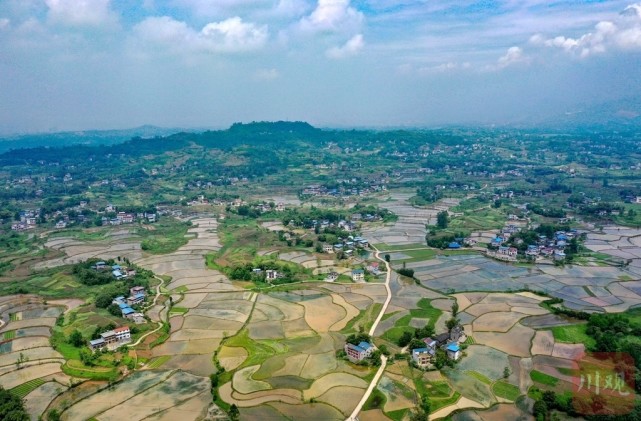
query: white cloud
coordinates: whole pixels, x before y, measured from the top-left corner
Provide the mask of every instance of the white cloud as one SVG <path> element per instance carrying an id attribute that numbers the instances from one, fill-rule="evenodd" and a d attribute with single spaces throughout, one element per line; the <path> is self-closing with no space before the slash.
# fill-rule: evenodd
<path id="1" fill-rule="evenodd" d="M 517 46 L 512 46 L 507 50 L 506 54 L 500 57 L 497 62 L 497 68 L 501 69 L 517 63 L 527 62 L 528 58 L 523 54 L 523 49 Z"/>
<path id="2" fill-rule="evenodd" d="M 343 45 L 339 47 L 332 47 L 326 51 L 326 57 L 334 59 L 339 59 L 344 58 L 355 55 L 361 51 L 365 45 L 362 34 L 357 34 L 350 39 Z"/>
<path id="3" fill-rule="evenodd" d="M 60 24 L 70 26 L 90 26 L 94 27 L 109 26 L 115 25 L 118 21 L 118 17 L 110 8 L 110 0 L 45 0 L 48 10 L 48 17 L 52 23 Z"/>
<path id="4" fill-rule="evenodd" d="M 350 0 L 318 0 L 317 6 L 311 14 L 301 19 L 300 25 L 303 30 L 314 32 L 354 32 L 361 28 L 364 17 L 361 12 L 350 6 Z"/>
<path id="5" fill-rule="evenodd" d="M 217 52 L 239 52 L 255 50 L 263 46 L 268 38 L 268 26 L 259 26 L 255 24 L 243 22 L 241 18 L 237 17 L 230 18 L 223 21 L 210 23 L 204 26 L 201 31 L 196 31 L 184 22 L 176 20 L 168 16 L 147 18 L 134 28 L 134 32 L 141 40 L 163 46 L 173 52 L 188 51 Z"/>
<path id="6" fill-rule="evenodd" d="M 547 38 L 540 34 L 536 34 L 530 38 L 531 44 L 561 49 L 568 53 L 577 55 L 583 58 L 596 54 L 604 53 L 610 49 L 641 49 L 641 3 L 628 5 L 615 21 L 601 21 L 595 25 L 594 30 L 575 38 L 560 35 L 552 38 Z"/>
<path id="7" fill-rule="evenodd" d="M 9 28 L 10 24 L 11 23 L 9 19 L 5 18 L 0 18 L 0 30 L 3 30 Z"/>
<path id="8" fill-rule="evenodd" d="M 261 69 L 257 70 L 254 74 L 254 79 L 257 80 L 267 81 L 268 80 L 272 80 L 276 79 L 280 77 L 280 74 L 278 70 L 273 68 L 269 68 L 271 69 Z"/>

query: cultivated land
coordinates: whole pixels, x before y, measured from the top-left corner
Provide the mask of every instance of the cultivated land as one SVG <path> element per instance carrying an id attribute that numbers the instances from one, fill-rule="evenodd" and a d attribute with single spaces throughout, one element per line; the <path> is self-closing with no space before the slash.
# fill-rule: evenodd
<path id="1" fill-rule="evenodd" d="M 146 204 L 152 193 L 167 204 L 159 221 L 110 226 L 36 229 L 1 243 L 0 350 L 0 385 L 24 399 L 32 420 L 58 410 L 63 420 L 171 420 L 223 420 L 237 408 L 241 420 L 314 419 L 407 420 L 427 396 L 431 409 L 430 419 L 474 420 L 530 419 L 534 402 L 546 388 L 561 393 L 570 391 L 578 361 L 597 343 L 573 311 L 632 314 L 641 302 L 641 234 L 635 213 L 607 213 L 607 220 L 594 220 L 592 204 L 578 205 L 578 200 L 599 193 L 615 204 L 619 199 L 594 186 L 604 173 L 581 166 L 585 173 L 560 180 L 584 192 L 580 199 L 562 190 L 548 173 L 529 174 L 530 168 L 568 171 L 563 153 L 541 157 L 538 151 L 496 143 L 491 151 L 471 144 L 463 155 L 446 141 L 387 152 L 384 145 L 345 153 L 332 139 L 321 147 L 295 149 L 285 161 L 278 148 L 255 150 L 208 149 L 196 140 L 179 152 L 148 153 L 147 185 L 123 190 L 118 181 L 108 180 L 119 196 L 95 184 L 87 199 L 106 205 Z M 140 309 L 148 318 L 126 347 L 100 357 L 97 364 L 85 364 L 79 349 L 59 340 L 78 330 L 86 341 L 98 326 L 133 324 L 96 306 L 97 296 L 107 287 L 82 285 L 68 268 L 90 259 L 116 259 L 154 272 L 148 302 Z M 485 256 L 487 243 L 509 225 L 524 230 L 561 222 L 584 236 L 574 260 L 533 259 L 504 262 Z M 445 333 L 454 302 L 458 307 L 457 319 L 468 338 L 461 344 L 462 358 L 452 366 L 424 371 L 408 363 L 408 348 L 397 344 L 404 335 L 426 326 Z M 379 367 L 350 363 L 341 353 L 348 335 L 371 332 L 373 345 L 389 351 Z M 518 159 L 518 170 L 506 167 L 489 175 L 467 174 L 465 162 L 443 164 L 438 160 L 461 155 L 479 162 Z M 346 236 L 365 238 L 371 245 L 341 255 L 334 245 L 353 241 Z M 353 210 L 357 205 L 390 210 L 395 216 L 388 219 Z M 427 239 L 448 238 L 444 247 L 426 247 Z M 619 181 L 627 184 L 635 170 L 620 169 Z M 200 181 L 217 171 L 226 173 L 208 185 Z M 365 280 L 351 281 L 355 268 L 366 270 Z M 446 244 L 471 239 L 479 243 L 459 248 Z M 268 283 L 263 273 L 277 269 L 281 276 Z M 555 208 L 529 210 L 524 201 Z M 448 214 L 449 226 L 439 226 L 439 215 Z M 332 283 L 324 280 L 332 272 L 338 275 Z M 331 165 L 339 156 L 346 164 Z"/>

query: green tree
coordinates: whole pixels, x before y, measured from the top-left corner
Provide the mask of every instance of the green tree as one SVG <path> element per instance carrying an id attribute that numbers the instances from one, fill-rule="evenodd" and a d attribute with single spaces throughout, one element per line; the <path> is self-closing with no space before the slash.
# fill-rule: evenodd
<path id="1" fill-rule="evenodd" d="M 422 395 L 420 405 L 421 410 L 426 414 L 430 414 L 431 410 L 431 403 L 428 396 L 426 395 Z"/>
<path id="2" fill-rule="evenodd" d="M 452 313 L 452 317 L 456 317 L 458 313 L 459 309 L 459 305 L 457 301 L 455 300 L 452 305 L 451 308 Z"/>
<path id="3" fill-rule="evenodd" d="M 413 337 L 412 333 L 405 331 L 400 337 L 397 342 L 398 346 L 404 347 L 408 345 L 412 341 Z"/>
<path id="4" fill-rule="evenodd" d="M 389 263 L 390 263 L 391 258 L 389 254 L 385 254 L 384 257 L 385 261 Z"/>
<path id="5" fill-rule="evenodd" d="M 455 326 L 456 327 L 460 322 L 459 318 L 453 317 L 446 321 L 446 328 L 447 326 L 448 330 L 452 330 Z"/>
<path id="6" fill-rule="evenodd" d="M 59 421 L 61 420 L 61 416 L 58 410 L 57 409 L 53 409 L 47 413 L 47 421 Z"/>
<path id="7" fill-rule="evenodd" d="M 441 229 L 444 229 L 448 227 L 449 220 L 449 216 L 447 211 L 442 211 L 437 214 L 437 227 Z"/>
<path id="8" fill-rule="evenodd" d="M 81 333 L 78 329 L 75 329 L 70 335 L 68 339 L 68 343 L 78 348 L 82 347 L 85 343 L 85 341 Z"/>
<path id="9" fill-rule="evenodd" d="M 229 416 L 232 421 L 236 421 L 239 419 L 240 415 L 238 407 L 234 404 L 232 404 L 229 411 Z"/>
<path id="10" fill-rule="evenodd" d="M 29 421 L 30 418 L 24 407 L 23 401 L 12 393 L 6 390 L 0 385 L 0 420 L 7 421 Z"/>

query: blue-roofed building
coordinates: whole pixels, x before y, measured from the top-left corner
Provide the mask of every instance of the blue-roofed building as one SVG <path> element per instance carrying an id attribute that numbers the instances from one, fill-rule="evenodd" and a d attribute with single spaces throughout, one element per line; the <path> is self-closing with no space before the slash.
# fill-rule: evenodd
<path id="1" fill-rule="evenodd" d="M 121 302 L 119 303 L 118 304 L 118 305 L 121 310 L 127 308 L 131 307 L 126 303 L 122 302 Z"/>
<path id="2" fill-rule="evenodd" d="M 93 351 L 104 348 L 106 345 L 106 343 L 104 339 L 102 338 L 97 338 L 99 339 L 91 340 L 89 341 L 90 347 Z"/>
<path id="3" fill-rule="evenodd" d="M 127 297 L 127 302 L 129 305 L 133 305 L 142 303 L 143 302 L 145 298 L 145 294 L 141 293 L 140 293 L 129 297 L 128 299 Z"/>
<path id="4" fill-rule="evenodd" d="M 125 303 L 125 300 L 124 296 L 119 296 L 115 298 L 114 298 L 112 302 L 112 304 L 115 304 L 120 305 L 121 303 Z"/>
<path id="5" fill-rule="evenodd" d="M 446 348 L 447 357 L 455 361 L 459 359 L 461 355 L 460 346 L 456 343 L 450 343 Z"/>
<path id="6" fill-rule="evenodd" d="M 112 275 L 116 278 L 119 279 L 123 277 L 125 277 L 124 276 L 121 271 L 116 269 L 112 271 Z"/>
<path id="7" fill-rule="evenodd" d="M 117 264 L 112 266 L 112 270 L 120 270 L 123 268 L 119 265 Z"/>
<path id="8" fill-rule="evenodd" d="M 127 307 L 121 309 L 122 315 L 123 317 L 128 318 L 128 316 L 132 317 L 135 312 L 132 308 L 127 306 Z"/>
<path id="9" fill-rule="evenodd" d="M 428 365 L 432 360 L 435 354 L 434 348 L 430 347 L 424 347 L 422 348 L 417 348 L 412 350 L 412 360 L 420 367 L 424 367 Z"/>
<path id="10" fill-rule="evenodd" d="M 461 247 L 461 246 L 458 242 L 454 241 L 454 242 L 449 243 L 448 248 L 451 249 L 460 249 Z"/>
<path id="11" fill-rule="evenodd" d="M 364 270 L 360 269 L 357 269 L 352 271 L 352 280 L 355 282 L 362 282 L 366 279 L 365 278 Z"/>
<path id="12" fill-rule="evenodd" d="M 370 356 L 375 349 L 373 345 L 367 342 L 360 342 L 359 345 L 354 345 L 350 343 L 346 343 L 344 349 L 349 359 L 354 362 L 361 361 L 366 358 Z"/>

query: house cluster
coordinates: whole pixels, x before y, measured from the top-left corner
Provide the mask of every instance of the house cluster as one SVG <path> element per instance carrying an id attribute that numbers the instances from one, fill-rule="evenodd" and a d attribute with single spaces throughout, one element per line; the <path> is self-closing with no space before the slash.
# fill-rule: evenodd
<path id="1" fill-rule="evenodd" d="M 341 251 L 350 257 L 354 252 L 354 250 L 359 249 L 367 248 L 369 245 L 369 241 L 359 236 L 348 236 L 347 239 L 342 239 L 342 241 L 333 245 L 332 250 L 326 252 L 333 252 L 337 253 Z M 328 244 L 327 247 L 323 245 L 323 250 L 329 250 Z"/>
<path id="2" fill-rule="evenodd" d="M 114 350 L 123 345 L 131 342 L 131 334 L 129 326 L 122 326 L 106 332 L 102 333 L 98 339 L 89 341 L 90 348 L 94 351 L 106 349 L 110 351 Z"/>
<path id="3" fill-rule="evenodd" d="M 268 269 L 264 271 L 260 268 L 255 268 L 251 270 L 254 274 L 259 276 L 264 274 L 266 282 L 270 283 L 277 279 L 285 278 L 285 274 L 276 270 L 272 269 Z"/>
<path id="4" fill-rule="evenodd" d="M 561 260 L 565 259 L 566 255 L 565 250 L 569 242 L 578 234 L 577 230 L 573 229 L 568 231 L 557 231 L 552 239 L 544 235 L 539 235 L 538 238 L 537 244 L 528 245 L 525 255 L 535 259 L 539 256 Z"/>
<path id="5" fill-rule="evenodd" d="M 457 326 L 450 331 L 438 335 L 433 338 L 429 337 L 420 340 L 426 345 L 420 348 L 411 349 L 411 358 L 419 367 L 424 368 L 429 366 L 433 361 L 435 357 L 437 348 L 443 349 L 449 359 L 456 361 L 461 358 L 461 351 L 459 343 L 464 342 L 467 338 L 461 326 Z"/>
<path id="6" fill-rule="evenodd" d="M 338 180 L 342 182 L 338 187 L 327 188 L 326 186 L 318 185 L 310 185 L 306 187 L 301 191 L 300 195 L 307 197 L 325 197 L 354 196 L 364 196 L 368 194 L 387 190 L 386 186 L 378 182 L 379 181 L 370 183 L 366 181 L 362 181 L 358 183 L 358 186 L 349 186 L 355 182 L 351 180 Z"/>
<path id="7" fill-rule="evenodd" d="M 375 348 L 372 344 L 368 342 L 363 341 L 356 345 L 349 343 L 345 343 L 344 349 L 350 361 L 355 362 L 359 362 L 371 356 Z"/>
<path id="8" fill-rule="evenodd" d="M 106 217 L 102 217 L 102 225 L 111 225 L 113 226 L 127 224 L 131 224 L 138 220 L 145 220 L 150 223 L 153 223 L 157 221 L 157 213 L 142 212 L 135 214 L 134 213 L 118 212 L 115 217 L 111 218 Z"/>
<path id="9" fill-rule="evenodd" d="M 118 280 L 133 277 L 137 274 L 134 268 L 124 267 L 118 264 L 111 265 L 107 265 L 105 261 L 99 261 L 90 267 L 98 271 L 102 271 L 111 270 L 112 275 Z"/>
<path id="10" fill-rule="evenodd" d="M 23 231 L 35 228 L 37 224 L 37 220 L 40 216 L 40 208 L 35 210 L 24 210 L 19 213 L 20 222 L 16 222 L 11 225 L 11 229 L 14 231 Z"/>
<path id="11" fill-rule="evenodd" d="M 143 314 L 134 310 L 131 306 L 141 304 L 144 302 L 146 295 L 144 288 L 145 287 L 137 286 L 130 289 L 130 296 L 126 298 L 123 296 L 116 297 L 111 303 L 118 305 L 121 311 L 122 317 L 133 321 L 137 324 L 142 324 L 146 322 Z"/>

